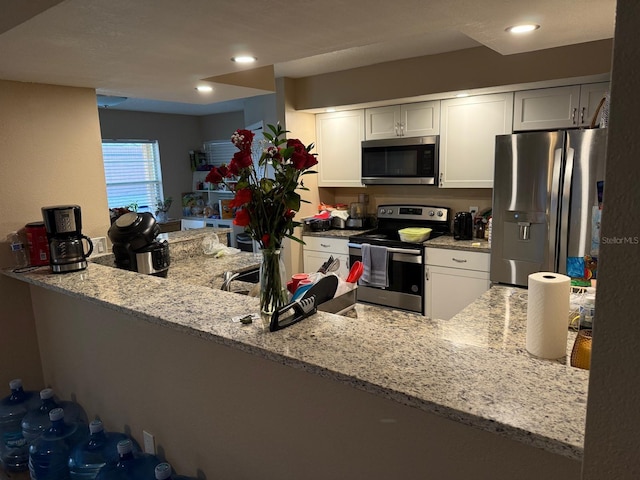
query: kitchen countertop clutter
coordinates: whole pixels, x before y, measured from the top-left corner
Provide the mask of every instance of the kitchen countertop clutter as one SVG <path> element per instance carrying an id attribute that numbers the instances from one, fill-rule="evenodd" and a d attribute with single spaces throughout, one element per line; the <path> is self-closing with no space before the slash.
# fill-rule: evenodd
<path id="1" fill-rule="evenodd" d="M 346 317 L 320 312 L 282 331 L 269 333 L 257 322 L 248 325 L 232 322 L 231 318 L 258 309 L 258 299 L 247 297 L 239 303 L 238 295 L 216 289 L 224 271 L 255 267 L 258 260 L 251 252 L 220 258 L 205 257 L 197 252 L 204 233 L 196 231 L 168 233 L 174 263 L 166 279 L 108 267 L 93 260 L 85 271 L 52 276 L 45 267 L 22 275 L 3 270 L 7 276 L 125 313 L 140 320 L 176 330 L 337 381 L 400 403 L 573 459 L 582 459 L 588 376 L 587 371 L 570 367 L 567 361 L 545 361 L 533 357 L 525 351 L 527 291 L 519 288 L 493 287 L 452 319 L 445 321 L 431 320 L 421 315 L 391 309 L 359 304 Z M 576 335 L 570 333 L 567 345 L 568 353 Z M 445 242 L 442 248 L 453 248 Z"/>

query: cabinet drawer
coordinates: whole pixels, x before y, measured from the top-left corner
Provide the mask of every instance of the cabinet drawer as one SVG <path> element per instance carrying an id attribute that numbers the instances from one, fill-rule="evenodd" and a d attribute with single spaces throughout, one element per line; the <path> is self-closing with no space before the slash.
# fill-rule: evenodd
<path id="1" fill-rule="evenodd" d="M 305 236 L 303 239 L 306 245 L 304 247 L 305 250 L 323 251 L 334 253 L 348 255 L 348 239 L 344 238 L 323 237 Z"/>
<path id="2" fill-rule="evenodd" d="M 473 252 L 457 250 L 429 248 L 426 248 L 426 264 L 470 270 L 489 272 L 490 266 L 490 253 L 480 252 Z"/>

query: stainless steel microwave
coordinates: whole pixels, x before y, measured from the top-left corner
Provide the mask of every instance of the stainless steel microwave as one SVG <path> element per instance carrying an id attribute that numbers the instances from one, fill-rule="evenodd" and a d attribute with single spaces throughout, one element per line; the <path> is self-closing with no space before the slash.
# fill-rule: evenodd
<path id="1" fill-rule="evenodd" d="M 438 178 L 439 136 L 426 136 L 422 137 L 402 137 L 390 139 L 362 141 L 362 184 L 382 185 L 387 184 L 406 185 L 410 184 L 435 185 Z"/>

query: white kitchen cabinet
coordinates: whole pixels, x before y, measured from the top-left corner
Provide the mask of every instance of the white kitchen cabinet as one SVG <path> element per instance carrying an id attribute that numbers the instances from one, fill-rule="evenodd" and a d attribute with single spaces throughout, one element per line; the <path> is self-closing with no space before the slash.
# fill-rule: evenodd
<path id="1" fill-rule="evenodd" d="M 438 135 L 440 127 L 440 101 L 432 101 L 371 108 L 365 109 L 365 139 L 369 140 L 395 138 L 399 136 L 414 137 L 419 136 Z"/>
<path id="2" fill-rule="evenodd" d="M 495 144 L 495 135 L 512 133 L 513 93 L 504 93 L 500 94 L 483 95 L 441 100 L 440 153 L 440 166 L 439 187 L 444 188 L 493 188 Z"/>
<path id="3" fill-rule="evenodd" d="M 514 103 L 514 116 L 513 131 L 560 129 L 580 127 L 588 127 L 602 98 L 609 89 L 609 82 L 600 82 L 600 83 L 566 86 L 515 92 Z M 599 125 L 599 120 L 595 123 Z"/>
<path id="4" fill-rule="evenodd" d="M 361 143 L 364 139 L 364 109 L 327 113 L 316 115 L 316 150 L 318 154 L 318 187 L 361 187 Z"/>
<path id="5" fill-rule="evenodd" d="M 473 252 L 448 249 L 426 248 L 425 285 L 425 313 L 428 318 L 447 320 L 454 316 L 490 288 L 489 272 L 490 256 L 489 252 Z"/>
<path id="6" fill-rule="evenodd" d="M 337 273 L 342 279 L 347 278 L 349 267 L 348 239 L 344 238 L 327 237 L 305 236 L 304 239 L 305 244 L 303 248 L 303 266 L 305 274 L 315 272 L 332 256 L 340 260 L 340 265 Z"/>

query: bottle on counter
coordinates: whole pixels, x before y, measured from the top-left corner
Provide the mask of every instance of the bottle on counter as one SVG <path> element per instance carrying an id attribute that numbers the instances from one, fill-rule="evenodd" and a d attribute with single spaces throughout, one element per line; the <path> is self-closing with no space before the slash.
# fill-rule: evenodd
<path id="1" fill-rule="evenodd" d="M 71 451 L 79 444 L 85 441 L 88 435 L 88 431 L 85 425 L 77 423 L 67 423 L 64 419 L 64 412 L 62 408 L 55 408 L 49 412 L 51 426 L 29 446 L 29 468 L 31 480 L 69 480 L 68 462 Z"/>
<path id="2" fill-rule="evenodd" d="M 46 430 L 51 427 L 49 412 L 55 408 L 62 408 L 64 412 L 64 418 L 67 423 L 80 423 L 85 425 L 88 423 L 87 416 L 83 408 L 77 403 L 69 401 L 60 401 L 55 397 L 53 389 L 47 388 L 40 391 L 40 405 L 36 408 L 28 411 L 22 420 L 22 430 L 23 436 L 28 443 L 32 443 L 36 439 Z"/>
<path id="3" fill-rule="evenodd" d="M 172 472 L 172 469 L 169 463 L 164 462 L 159 464 L 155 467 L 155 480 L 196 480 L 191 477 L 184 476 L 178 475 Z"/>
<path id="4" fill-rule="evenodd" d="M 134 452 L 133 443 L 130 439 L 118 441 L 116 449 L 118 454 L 118 461 L 114 464 L 107 464 L 101 468 L 96 477 L 96 480 L 128 480 L 153 479 L 155 475 L 155 467 L 162 462 L 154 455 L 138 452 Z"/>
<path id="5" fill-rule="evenodd" d="M 21 422 L 26 413 L 37 406 L 38 402 L 38 397 L 36 392 L 24 391 L 21 379 L 15 379 L 10 381 L 9 385 L 11 390 L 11 394 L 0 401 L 0 464 L 8 471 L 23 471 L 27 469 L 28 465 L 28 445 L 22 434 Z"/>
<path id="6" fill-rule="evenodd" d="M 16 269 L 27 267 L 29 263 L 24 243 L 21 237 L 17 231 L 13 231 L 7 236 L 7 240 L 10 246 L 12 252 L 13 260 L 13 268 Z"/>
<path id="7" fill-rule="evenodd" d="M 97 475 L 101 468 L 108 464 L 116 464 L 119 459 L 117 447 L 118 442 L 125 440 L 131 440 L 134 455 L 140 451 L 138 444 L 134 440 L 129 438 L 126 434 L 117 432 L 105 432 L 102 421 L 97 419 L 92 421 L 89 425 L 90 436 L 86 441 L 76 446 L 72 451 L 69 457 L 69 467 L 71 480 L 93 480 Z"/>

